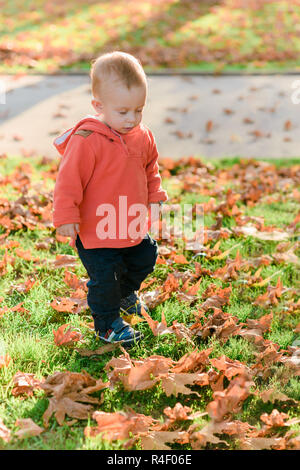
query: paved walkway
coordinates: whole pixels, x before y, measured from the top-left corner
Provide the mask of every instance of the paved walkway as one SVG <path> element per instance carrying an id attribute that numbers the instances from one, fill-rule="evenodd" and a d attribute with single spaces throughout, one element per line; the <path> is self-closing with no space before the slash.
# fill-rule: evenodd
<path id="1" fill-rule="evenodd" d="M 177 159 L 183 156 L 198 155 L 210 158 L 231 156 L 254 157 L 298 157 L 300 153 L 299 143 L 300 137 L 299 127 L 300 105 L 292 102 L 293 93 L 300 102 L 300 75 L 216 76 L 182 75 L 175 76 L 163 75 L 148 75 L 149 92 L 143 120 L 154 132 L 161 157 L 169 157 Z M 87 114 L 94 114 L 91 104 L 90 80 L 88 75 L 59 75 L 55 76 L 29 75 L 17 79 L 12 76 L 0 76 L 0 84 L 5 91 L 5 103 L 0 99 L 0 153 L 31 155 L 35 153 L 57 158 L 58 154 L 52 143 L 55 137 L 63 131 L 70 128 Z M 299 93 L 293 86 L 298 86 Z"/>

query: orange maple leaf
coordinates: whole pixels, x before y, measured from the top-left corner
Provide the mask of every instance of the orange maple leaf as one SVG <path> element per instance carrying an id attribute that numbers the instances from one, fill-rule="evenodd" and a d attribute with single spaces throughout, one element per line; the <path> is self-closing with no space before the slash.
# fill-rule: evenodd
<path id="1" fill-rule="evenodd" d="M 55 331 L 53 328 L 54 341 L 57 346 L 69 346 L 76 342 L 80 341 L 83 337 L 81 333 L 77 331 L 71 330 L 71 326 L 66 332 L 64 332 L 66 328 L 70 324 L 65 324 L 61 326 Z"/>

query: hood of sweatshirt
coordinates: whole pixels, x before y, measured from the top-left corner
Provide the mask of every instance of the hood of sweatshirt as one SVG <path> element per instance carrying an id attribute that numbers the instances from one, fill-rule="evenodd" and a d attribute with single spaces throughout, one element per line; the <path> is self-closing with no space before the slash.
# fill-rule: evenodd
<path id="1" fill-rule="evenodd" d="M 140 124 L 129 131 L 125 134 L 121 135 L 102 120 L 99 114 L 94 115 L 87 115 L 82 119 L 73 127 L 64 132 L 53 140 L 53 144 L 61 155 L 63 155 L 67 145 L 72 135 L 79 129 L 95 131 L 108 137 L 111 141 L 115 140 L 121 142 L 126 150 L 126 144 L 123 138 L 124 135 L 132 134 L 139 131 L 141 126 Z"/>

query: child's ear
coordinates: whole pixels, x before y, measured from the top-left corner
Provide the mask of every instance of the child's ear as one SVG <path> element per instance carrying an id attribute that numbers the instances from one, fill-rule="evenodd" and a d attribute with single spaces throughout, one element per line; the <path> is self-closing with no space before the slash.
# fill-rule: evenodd
<path id="1" fill-rule="evenodd" d="M 102 111 L 102 106 L 101 102 L 98 101 L 94 99 L 93 100 L 92 98 L 91 103 L 95 110 L 99 112 Z"/>

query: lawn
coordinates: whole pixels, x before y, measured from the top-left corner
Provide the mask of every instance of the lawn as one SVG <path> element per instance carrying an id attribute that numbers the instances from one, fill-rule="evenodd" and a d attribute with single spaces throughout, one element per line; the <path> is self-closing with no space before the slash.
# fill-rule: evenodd
<path id="1" fill-rule="evenodd" d="M 179 160 L 161 159 L 160 170 L 170 200 L 163 206 L 166 213 L 175 205 L 203 204 L 205 234 L 203 247 L 195 249 L 183 238 L 170 233 L 169 239 L 158 237 L 159 255 L 155 269 L 142 284 L 140 293 L 151 309 L 151 317 L 126 319 L 144 333 L 144 340 L 127 350 L 118 346 L 110 350 L 95 337 L 86 300 L 88 275 L 67 238 L 58 236 L 52 225 L 52 201 L 58 161 L 45 158 L 9 156 L 3 154 L 1 158 L 0 245 L 0 449 L 135 449 L 299 449 L 299 399 L 300 395 L 299 372 L 300 321 L 299 280 L 299 182 L 300 160 L 228 159 L 207 160 L 197 156 Z"/>
<path id="2" fill-rule="evenodd" d="M 101 53 L 117 49 L 136 55 L 141 61 L 147 73 L 171 68 L 220 73 L 227 71 L 239 72 L 299 70 L 299 57 L 300 47 L 299 30 L 300 0 L 278 1 L 254 0 L 143 0 L 138 2 L 134 0 L 96 1 L 98 0 L 64 2 L 44 0 L 15 0 L 8 2 L 0 0 L 0 73 L 54 73 L 60 71 L 89 71 L 91 60 Z"/>

